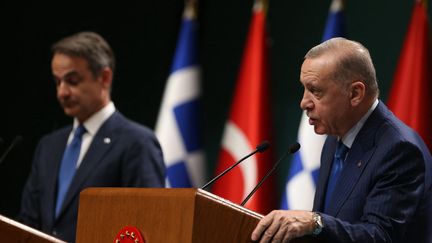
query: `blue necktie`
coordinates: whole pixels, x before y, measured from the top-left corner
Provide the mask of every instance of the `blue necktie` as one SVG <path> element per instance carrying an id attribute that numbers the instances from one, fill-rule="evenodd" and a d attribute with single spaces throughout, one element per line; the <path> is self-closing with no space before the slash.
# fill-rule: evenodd
<path id="1" fill-rule="evenodd" d="M 332 194 L 342 170 L 344 159 L 345 161 L 346 154 L 348 151 L 348 147 L 344 145 L 342 141 L 340 139 L 338 145 L 339 146 L 337 146 L 334 157 L 332 165 L 330 177 L 327 185 L 327 189 L 326 193 L 325 202 L 324 212 L 326 212 L 330 205 L 329 204 L 332 197 Z"/>
<path id="2" fill-rule="evenodd" d="M 69 145 L 67 145 L 66 149 L 63 155 L 63 158 L 61 162 L 60 169 L 58 177 L 58 189 L 56 205 L 55 213 L 56 219 L 58 216 L 61 208 L 65 197 L 75 173 L 76 169 L 76 165 L 79 157 L 81 147 L 82 135 L 87 131 L 83 125 L 79 125 L 75 130 L 73 139 Z"/>

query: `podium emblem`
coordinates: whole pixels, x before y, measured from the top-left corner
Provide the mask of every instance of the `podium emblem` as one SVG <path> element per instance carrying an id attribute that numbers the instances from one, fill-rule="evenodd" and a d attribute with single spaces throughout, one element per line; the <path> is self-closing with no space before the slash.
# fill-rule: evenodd
<path id="1" fill-rule="evenodd" d="M 120 230 L 117 235 L 114 241 L 114 243 L 145 243 L 145 241 L 137 227 L 131 226 L 126 226 Z"/>

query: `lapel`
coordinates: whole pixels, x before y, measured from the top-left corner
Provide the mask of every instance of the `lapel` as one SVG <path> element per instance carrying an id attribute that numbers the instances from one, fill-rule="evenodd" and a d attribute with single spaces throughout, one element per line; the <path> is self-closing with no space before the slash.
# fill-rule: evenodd
<path id="1" fill-rule="evenodd" d="M 46 204 L 43 208 L 48 209 L 46 213 L 48 219 L 54 220 L 55 216 L 54 214 L 55 210 L 55 205 L 57 194 L 57 185 L 59 169 L 60 165 L 67 142 L 70 133 L 72 129 L 72 126 L 69 126 L 61 131 L 57 136 L 53 136 L 51 141 L 49 143 L 49 147 L 51 152 L 50 157 L 47 161 L 51 161 L 47 168 L 52 169 L 51 174 L 53 176 L 47 176 L 46 180 L 47 184 L 47 199 Z"/>
<path id="2" fill-rule="evenodd" d="M 314 201 L 313 211 L 318 211 L 323 212 L 324 208 L 325 195 L 327 186 L 328 179 L 330 174 L 333 158 L 336 149 L 337 143 L 337 139 L 332 136 L 328 136 L 323 147 L 323 149 L 319 174 Z"/>
<path id="3" fill-rule="evenodd" d="M 87 178 L 91 176 L 92 172 L 96 166 L 100 163 L 101 159 L 108 153 L 116 141 L 118 137 L 115 131 L 119 125 L 121 121 L 122 117 L 120 113 L 116 112 L 111 116 L 105 122 L 100 128 L 93 139 L 87 152 L 83 158 L 82 162 L 75 175 L 71 183 L 71 185 L 65 198 L 62 207 L 59 218 L 63 212 L 69 205 L 75 197 L 79 196 L 79 194 L 83 188 L 81 188 Z"/>
<path id="4" fill-rule="evenodd" d="M 371 158 L 376 150 L 376 135 L 379 129 L 384 120 L 385 106 L 380 102 L 377 107 L 367 120 L 355 139 L 346 159 L 343 169 L 333 193 L 332 199 L 327 213 L 336 217 L 345 202 L 346 202 Z"/>

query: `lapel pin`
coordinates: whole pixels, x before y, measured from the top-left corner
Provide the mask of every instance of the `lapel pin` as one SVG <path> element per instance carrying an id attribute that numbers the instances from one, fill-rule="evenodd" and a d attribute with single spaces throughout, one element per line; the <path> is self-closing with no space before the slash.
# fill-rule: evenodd
<path id="1" fill-rule="evenodd" d="M 362 165 L 362 161 L 360 160 L 357 164 L 358 168 L 359 167 Z"/>
<path id="2" fill-rule="evenodd" d="M 105 139 L 103 140 L 105 144 L 110 144 L 111 140 L 110 138 L 106 137 L 107 138 L 103 138 Z"/>

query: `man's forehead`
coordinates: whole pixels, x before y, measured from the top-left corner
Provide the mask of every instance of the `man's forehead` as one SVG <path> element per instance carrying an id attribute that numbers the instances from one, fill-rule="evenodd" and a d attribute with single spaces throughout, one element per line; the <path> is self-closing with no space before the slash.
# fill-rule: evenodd
<path id="1" fill-rule="evenodd" d="M 88 64 L 87 66 L 87 61 L 83 58 L 80 57 L 70 56 L 62 54 L 57 54 L 53 56 L 53 57 L 51 65 L 53 74 L 57 75 L 62 76 L 88 71 L 89 71 Z"/>
<path id="2" fill-rule="evenodd" d="M 311 73 L 315 73 L 320 75 L 321 76 L 326 76 L 334 72 L 334 71 L 337 67 L 335 65 L 336 63 L 334 57 L 328 56 L 322 56 L 315 58 L 311 58 L 305 59 L 301 68 L 301 75 Z"/>

